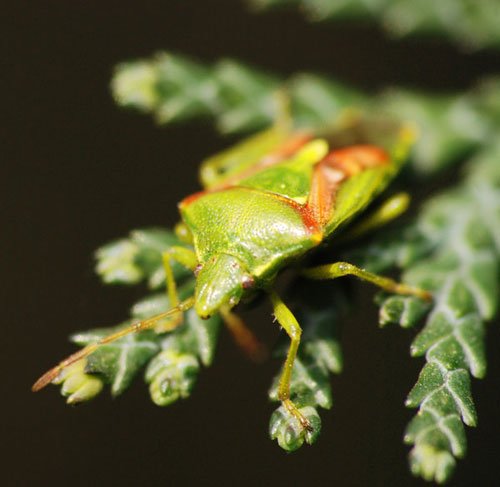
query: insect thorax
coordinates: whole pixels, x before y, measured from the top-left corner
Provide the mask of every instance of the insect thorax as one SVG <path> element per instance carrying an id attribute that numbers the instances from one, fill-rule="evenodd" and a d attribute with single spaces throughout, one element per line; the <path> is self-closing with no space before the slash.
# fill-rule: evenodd
<path id="1" fill-rule="evenodd" d="M 300 205 L 294 201 L 270 192 L 241 187 L 232 187 L 221 191 L 204 193 L 196 198 L 190 198 L 181 203 L 180 208 L 183 219 L 191 231 L 198 260 L 202 264 L 215 254 L 223 253 L 235 256 L 247 267 L 247 271 L 256 279 L 265 279 L 275 273 L 292 259 L 297 258 L 318 243 L 311 230 L 304 221 Z"/>

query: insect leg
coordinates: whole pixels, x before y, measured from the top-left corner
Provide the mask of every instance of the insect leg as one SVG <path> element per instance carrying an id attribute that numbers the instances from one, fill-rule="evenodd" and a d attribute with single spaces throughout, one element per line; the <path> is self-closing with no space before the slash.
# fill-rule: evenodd
<path id="1" fill-rule="evenodd" d="M 382 205 L 357 224 L 344 235 L 337 239 L 337 242 L 342 244 L 357 238 L 367 233 L 372 230 L 380 227 L 388 223 L 398 217 L 407 210 L 410 202 L 410 196 L 405 192 L 394 195 L 381 204 Z"/>
<path id="2" fill-rule="evenodd" d="M 232 335 L 237 344 L 252 361 L 259 362 L 266 358 L 267 354 L 266 348 L 255 336 L 240 317 L 234 313 L 227 307 L 220 308 L 220 313 L 226 326 Z"/>
<path id="3" fill-rule="evenodd" d="M 175 279 L 172 268 L 171 261 L 175 261 L 193 271 L 196 268 L 197 262 L 196 254 L 192 250 L 179 246 L 173 246 L 162 254 L 163 265 L 165 273 L 166 286 L 166 290 L 169 300 L 170 306 L 175 307 L 179 305 L 179 299 Z M 166 326 L 169 327 L 173 324 L 178 324 L 182 323 L 182 313 L 180 312 L 174 315 Z M 164 331 L 163 327 L 157 331 L 161 332 Z"/>
<path id="4" fill-rule="evenodd" d="M 181 313 L 192 307 L 195 299 L 192 297 L 184 301 L 174 308 L 155 316 L 134 323 L 116 332 L 88 345 L 65 359 L 56 366 L 47 372 L 36 381 L 31 390 L 35 392 L 43 388 L 55 379 L 63 369 L 86 357 L 103 345 L 110 343 L 131 333 L 137 333 L 154 327 L 157 322 L 174 314 Z M 170 331 L 175 328 L 176 324 L 172 324 L 166 331 Z"/>
<path id="5" fill-rule="evenodd" d="M 328 223 L 334 210 L 336 196 L 337 192 L 343 183 L 350 178 L 366 170 L 388 164 L 388 154 L 379 147 L 368 145 L 358 145 L 332 151 L 320 162 L 316 165 L 313 172 L 307 206 L 316 222 L 323 228 Z"/>
<path id="6" fill-rule="evenodd" d="M 302 330 L 296 319 L 292 313 L 275 292 L 270 292 L 270 298 L 273 306 L 275 318 L 285 330 L 289 336 L 291 341 L 290 345 L 280 378 L 278 392 L 278 396 L 284 406 L 301 424 L 304 429 L 311 430 L 311 424 L 300 412 L 297 407 L 290 399 L 290 384 L 293 367 L 300 341 Z"/>
<path id="7" fill-rule="evenodd" d="M 348 275 L 352 275 L 366 281 L 370 282 L 387 291 L 394 293 L 406 295 L 413 295 L 428 301 L 432 299 L 432 295 L 428 291 L 410 286 L 403 283 L 399 283 L 389 278 L 372 273 L 346 262 L 335 262 L 337 263 L 328 264 L 308 269 L 302 271 L 302 275 L 309 278 L 321 280 L 332 279 Z"/>

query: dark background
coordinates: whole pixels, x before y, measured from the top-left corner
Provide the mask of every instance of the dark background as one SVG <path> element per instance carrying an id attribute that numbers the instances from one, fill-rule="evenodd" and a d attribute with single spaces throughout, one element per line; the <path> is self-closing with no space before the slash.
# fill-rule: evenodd
<path id="1" fill-rule="evenodd" d="M 361 306 L 355 318 L 344 329 L 345 372 L 334 380 L 334 409 L 323 413 L 323 433 L 318 443 L 288 456 L 267 438 L 268 417 L 275 406 L 267 402 L 266 391 L 280 363 L 273 361 L 258 367 L 246 361 L 225 334 L 221 339 L 215 364 L 203 373 L 192 398 L 164 410 L 153 405 L 141 380 L 116 401 L 105 393 L 92 403 L 76 408 L 68 408 L 54 387 L 33 396 L 29 386 L 40 373 L 73 350 L 65 337 L 73 331 L 121 321 L 137 291 L 102 287 L 93 273 L 92 250 L 138 226 L 171 225 L 177 220 L 176 202 L 197 188 L 196 168 L 202 158 L 226 145 L 209 124 L 194 123 L 179 127 L 157 128 L 149 118 L 115 108 L 108 90 L 113 65 L 126 59 L 148 56 L 160 49 L 175 50 L 209 62 L 229 55 L 285 75 L 298 70 L 323 71 L 362 89 L 375 90 L 390 83 L 435 90 L 468 88 L 479 75 L 500 71 L 500 58 L 494 51 L 467 55 L 437 41 L 391 43 L 374 27 L 307 24 L 299 14 L 278 12 L 251 16 L 237 0 L 6 2 L 2 8 L 3 116 L 1 198 L 4 218 L 2 246 L 2 288 L 3 325 L 1 362 L 2 378 L 2 484 L 10 486 L 82 485 L 272 485 L 403 486 L 422 485 L 408 473 L 402 433 L 413 412 L 403 408 L 404 398 L 416 379 L 422 361 L 409 358 L 408 349 L 413 332 L 397 330 L 377 331 L 372 288 L 360 286 Z M 489 327 L 489 376 L 472 384 L 480 419 L 479 428 L 467 430 L 470 450 L 450 485 L 499 485 L 498 458 L 500 384 L 499 327 Z M 255 327 L 271 344 L 279 334 L 265 305 Z"/>

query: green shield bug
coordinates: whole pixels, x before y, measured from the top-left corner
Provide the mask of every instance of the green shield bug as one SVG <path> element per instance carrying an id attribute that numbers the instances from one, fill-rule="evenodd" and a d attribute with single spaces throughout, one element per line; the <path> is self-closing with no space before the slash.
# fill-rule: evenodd
<path id="1" fill-rule="evenodd" d="M 321 244 L 330 241 L 333 235 L 367 207 L 400 170 L 412 141 L 412 130 L 398 127 L 396 136 L 383 147 L 372 144 L 359 127 L 334 134 L 291 133 L 277 125 L 246 140 L 234 147 L 205 161 L 199 173 L 204 189 L 182 200 L 179 205 L 181 220 L 175 231 L 187 246 L 173 246 L 164 253 L 163 258 L 168 295 L 172 308 L 159 315 L 135 323 L 80 350 L 43 375 L 32 387 L 36 392 L 55 379 L 63 369 L 92 353 L 100 346 L 131 333 L 155 327 L 160 319 L 169 318 L 161 333 L 170 330 L 182 323 L 182 313 L 192 307 L 204 319 L 218 312 L 229 326 L 238 329 L 241 343 L 252 346 L 245 329 L 237 326 L 239 320 L 232 310 L 241 300 L 262 291 L 270 297 L 276 319 L 286 332 L 291 341 L 279 383 L 278 396 L 287 412 L 296 419 L 305 431 L 313 427 L 289 397 L 291 375 L 301 336 L 301 328 L 293 314 L 272 288 L 279 272 L 291 264 L 298 265 L 302 275 L 312 279 L 333 279 L 347 275 L 354 275 L 390 292 L 415 295 L 424 299 L 431 299 L 429 293 L 371 273 L 345 262 L 336 262 L 311 268 L 299 267 L 305 257 Z M 399 195 L 385 203 L 371 218 L 354 227 L 351 234 L 361 233 L 400 214 L 407 207 L 408 197 Z M 174 260 L 194 272 L 196 279 L 194 295 L 180 303 L 171 266 Z"/>

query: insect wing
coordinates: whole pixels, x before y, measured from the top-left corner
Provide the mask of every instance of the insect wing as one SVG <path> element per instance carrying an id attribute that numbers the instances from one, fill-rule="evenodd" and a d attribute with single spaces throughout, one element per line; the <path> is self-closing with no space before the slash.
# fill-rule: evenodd
<path id="1" fill-rule="evenodd" d="M 326 227 L 326 235 L 328 236 L 340 226 L 346 223 L 367 207 L 376 196 L 385 189 L 390 182 L 397 174 L 406 160 L 411 147 L 414 141 L 414 133 L 409 129 L 403 128 L 400 133 L 398 140 L 390 152 L 390 159 L 387 164 L 368 169 L 347 179 L 339 189 L 336 195 L 335 206 L 332 216 Z"/>

